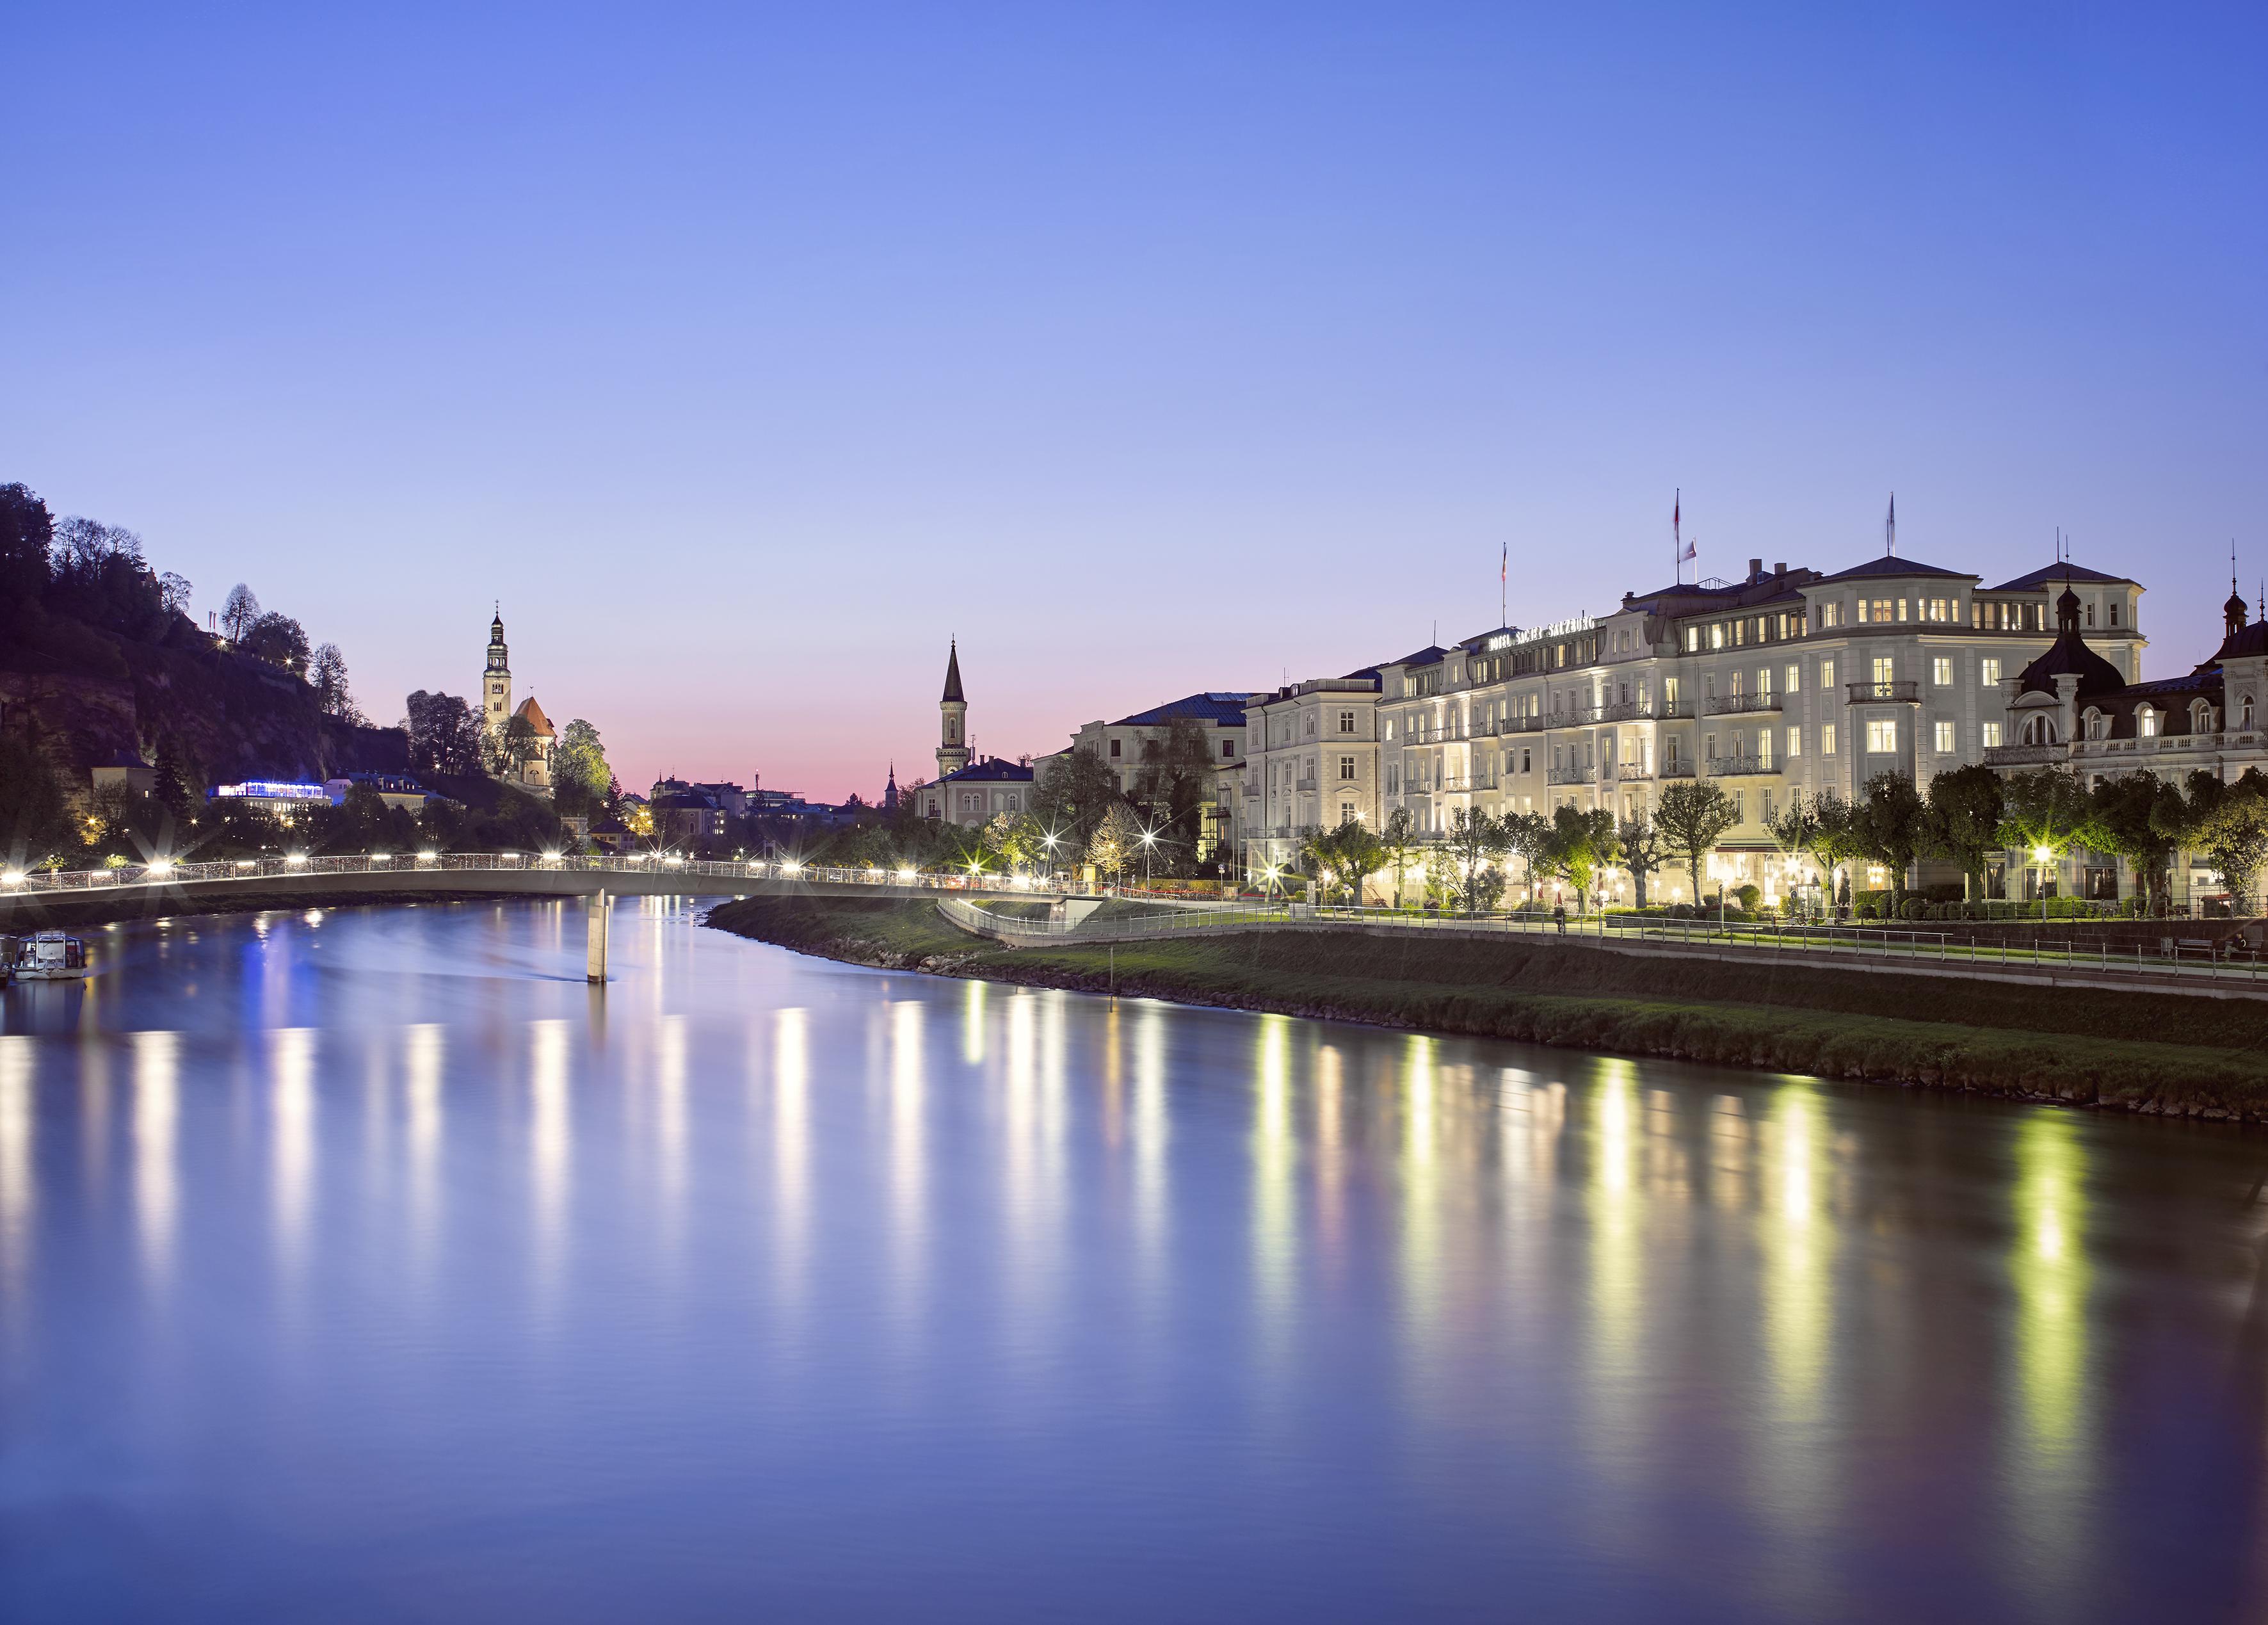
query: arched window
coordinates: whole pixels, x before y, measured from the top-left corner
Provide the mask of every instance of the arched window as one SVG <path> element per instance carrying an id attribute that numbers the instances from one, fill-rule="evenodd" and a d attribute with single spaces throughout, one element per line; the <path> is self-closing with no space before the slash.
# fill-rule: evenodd
<path id="1" fill-rule="evenodd" d="M 2191 730 L 2193 734 L 2202 735 L 2213 732 L 2212 722 L 2212 707 L 2209 702 L 2201 698 L 2192 703 L 2191 710 Z"/>
<path id="2" fill-rule="evenodd" d="M 2241 705 L 2241 716 L 2240 728 L 2250 730 L 2253 726 L 2254 707 L 2252 698 L 2248 695 L 2242 698 Z"/>
<path id="3" fill-rule="evenodd" d="M 2091 707 L 2084 713 L 2084 737 L 2089 740 L 2100 740 L 2105 737 L 2105 719 L 2098 709 Z"/>
<path id="4" fill-rule="evenodd" d="M 2159 733 L 2159 715 L 2155 710 L 2146 705 L 2138 707 L 2136 713 L 2136 733 L 2138 737 L 2146 738 L 2156 737 Z"/>
<path id="5" fill-rule="evenodd" d="M 2052 718 L 2044 713 L 2036 713 L 2024 724 L 2023 742 L 2029 744 L 2053 744 L 2058 742 L 2056 728 Z"/>

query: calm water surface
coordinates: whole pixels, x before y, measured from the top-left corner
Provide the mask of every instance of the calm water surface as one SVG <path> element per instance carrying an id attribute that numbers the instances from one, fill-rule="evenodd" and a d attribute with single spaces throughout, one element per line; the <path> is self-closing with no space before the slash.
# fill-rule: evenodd
<path id="1" fill-rule="evenodd" d="M 906 1618 L 2210 1619 L 2259 1614 L 2267 1141 L 2257 1135 L 879 972 L 813 961 L 700 928 L 696 908 L 659 901 L 617 914 L 614 984 L 584 988 L 580 906 L 541 902 L 180 920 L 98 934 L 94 982 L 10 991 L 0 1045 L 0 1616 L 11 1621 Z"/>

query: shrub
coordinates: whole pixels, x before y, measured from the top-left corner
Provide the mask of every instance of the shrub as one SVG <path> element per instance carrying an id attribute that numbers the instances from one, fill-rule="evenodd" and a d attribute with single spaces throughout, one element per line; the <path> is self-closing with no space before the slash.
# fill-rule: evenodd
<path id="1" fill-rule="evenodd" d="M 1899 907 L 1899 916 L 1907 920 L 1918 920 L 1926 918 L 1929 905 L 1925 898 L 1918 897 L 1908 897 Z"/>
<path id="2" fill-rule="evenodd" d="M 1756 908 L 1761 894 L 1760 889 L 1753 883 L 1743 883 L 1734 890 L 1733 896 L 1738 899 L 1740 908 L 1745 912 L 1753 912 Z"/>

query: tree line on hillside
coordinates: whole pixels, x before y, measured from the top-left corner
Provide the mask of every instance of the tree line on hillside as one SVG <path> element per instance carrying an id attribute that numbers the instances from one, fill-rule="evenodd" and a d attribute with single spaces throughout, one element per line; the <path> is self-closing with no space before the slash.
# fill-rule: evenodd
<path id="1" fill-rule="evenodd" d="M 1850 866 L 1863 861 L 1889 872 L 1893 907 L 1905 902 L 1907 872 L 1919 858 L 1958 863 L 1971 898 L 1983 897 L 1989 860 L 2011 850 L 2048 862 L 2080 848 L 2127 861 L 2145 911 L 2161 916 L 2170 906 L 2172 865 L 2180 852 L 2193 852 L 2220 875 L 2239 907 L 2248 906 L 2268 856 L 2268 777 L 2250 769 L 2234 785 L 2199 771 L 2178 787 L 2142 772 L 2105 779 L 2089 788 L 2060 769 L 2043 767 L 2007 777 L 1975 764 L 1934 776 L 1925 793 L 1902 774 L 1884 773 L 1871 779 L 1857 799 L 1795 794 L 1765 827 L 1782 854 L 1810 859 L 1836 885 L 1837 905 L 1850 904 Z M 1474 913 L 1498 907 L 1510 882 L 1505 860 L 1519 858 L 1532 902 L 1540 883 L 1564 882 L 1587 907 L 1598 871 L 1612 866 L 1631 875 L 1636 907 L 1646 908 L 1652 878 L 1670 864 L 1684 868 L 1698 900 L 1707 858 L 1740 820 L 1731 797 L 1714 783 L 1699 779 L 1666 787 L 1648 816 L 1617 820 L 1609 811 L 1562 806 L 1550 815 L 1455 809 L 1439 839 L 1422 840 L 1406 809 L 1397 809 L 1377 831 L 1357 822 L 1306 834 L 1301 867 L 1333 896 L 1358 897 L 1372 875 L 1389 875 L 1397 907 L 1410 874 L 1422 871 L 1428 901 Z"/>
<path id="2" fill-rule="evenodd" d="M 180 573 L 156 571 L 144 556 L 143 538 L 131 529 L 76 514 L 55 520 L 44 501 L 20 482 L 0 485 L 0 627 L 24 654 L 71 661 L 98 652 L 86 643 L 87 630 L 157 646 L 204 647 L 210 639 L 188 617 L 194 586 Z M 230 648 L 280 668 L 310 685 L 323 713 L 348 722 L 364 722 L 353 702 L 344 656 L 332 642 L 313 646 L 299 622 L 281 613 L 263 611 L 249 587 L 239 582 L 229 594 L 218 619 Z"/>

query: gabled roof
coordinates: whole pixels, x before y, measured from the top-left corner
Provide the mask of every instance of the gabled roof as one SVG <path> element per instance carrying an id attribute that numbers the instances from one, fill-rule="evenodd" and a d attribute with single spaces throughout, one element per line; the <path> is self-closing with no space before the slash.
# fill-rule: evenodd
<path id="1" fill-rule="evenodd" d="M 2089 582 L 2129 585 L 2139 585 L 2128 578 L 2119 577 L 2066 562 L 2040 569 L 1987 590 L 1994 592 L 2013 592 L 2037 590 L 2051 582 Z"/>
<path id="2" fill-rule="evenodd" d="M 1970 572 L 1951 570 L 1892 555 L 1872 558 L 1859 565 L 1821 579 L 1827 583 L 1857 580 L 1921 577 L 1974 580 L 1982 579 Z"/>
<path id="3" fill-rule="evenodd" d="M 941 702 L 964 702 L 964 697 L 957 658 L 957 638 L 951 644 L 948 665 Z"/>
<path id="4" fill-rule="evenodd" d="M 527 720 L 536 736 L 546 738 L 556 737 L 556 731 L 532 695 L 517 708 L 514 716 Z"/>
<path id="5" fill-rule="evenodd" d="M 1202 691 L 1118 720 L 1109 726 L 1160 726 L 1182 717 L 1220 727 L 1243 727 L 1246 707 L 1252 697 L 1247 691 Z"/>

